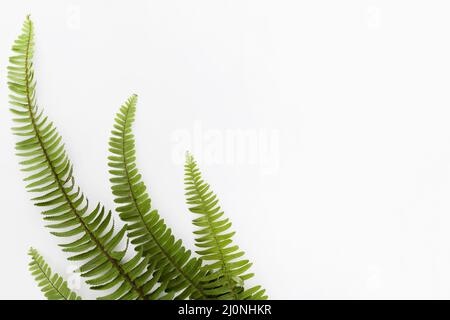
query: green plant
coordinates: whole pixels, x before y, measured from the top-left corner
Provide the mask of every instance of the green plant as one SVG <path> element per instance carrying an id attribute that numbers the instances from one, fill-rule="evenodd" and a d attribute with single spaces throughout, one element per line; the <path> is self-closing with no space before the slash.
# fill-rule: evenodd
<path id="1" fill-rule="evenodd" d="M 29 267 L 31 273 L 35 278 L 35 279 L 45 296 L 50 300 L 82 300 L 79 296 L 68 288 L 67 284 L 59 274 L 53 274 L 50 268 L 41 255 L 34 249 L 30 247 L 29 253 L 31 260 Z"/>
<path id="2" fill-rule="evenodd" d="M 246 273 L 252 264 L 248 260 L 242 259 L 244 252 L 240 251 L 238 246 L 234 245 L 232 239 L 234 232 L 230 231 L 231 223 L 228 218 L 223 218 L 224 213 L 218 204 L 219 200 L 210 188 L 209 184 L 202 179 L 200 171 L 192 155 L 187 152 L 185 168 L 186 201 L 190 206 L 189 211 L 200 216 L 192 221 L 198 229 L 193 233 L 198 236 L 195 240 L 197 246 L 200 250 L 196 252 L 208 263 L 204 267 L 208 272 L 207 279 L 209 280 L 208 287 L 215 288 L 217 294 L 224 295 L 227 299 L 238 300 L 246 299 L 250 298 L 255 299 L 264 299 L 264 291 L 258 285 L 247 290 L 244 289 L 244 281 L 252 277 L 253 273 Z"/>
<path id="3" fill-rule="evenodd" d="M 151 206 L 151 201 L 135 163 L 135 145 L 132 127 L 135 116 L 137 95 L 130 97 L 117 114 L 109 143 L 111 153 L 109 160 L 112 189 L 120 218 L 127 224 L 116 231 L 112 212 L 99 203 L 92 209 L 87 199 L 75 182 L 72 165 L 56 128 L 37 105 L 35 96 L 36 86 L 33 69 L 34 35 L 33 24 L 28 16 L 23 24 L 22 33 L 15 42 L 12 49 L 14 53 L 8 67 L 8 85 L 11 91 L 10 99 L 11 111 L 17 124 L 12 131 L 20 138 L 16 145 L 17 154 L 24 159 L 20 163 L 26 175 L 27 190 L 35 195 L 32 199 L 37 207 L 41 207 L 44 218 L 53 235 L 63 239 L 60 245 L 63 251 L 69 253 L 69 260 L 81 262 L 79 271 L 92 290 L 108 291 L 99 297 L 105 299 L 140 299 L 144 300 L 163 299 L 265 299 L 264 290 L 259 286 L 244 290 L 244 282 L 253 275 L 245 273 L 251 265 L 247 260 L 237 260 L 244 254 L 232 245 L 232 232 L 225 233 L 232 223 L 223 218 L 215 195 L 208 191 L 209 186 L 200 179 L 200 175 L 192 156 L 188 155 L 186 161 L 187 201 L 192 212 L 200 214 L 193 222 L 200 229 L 194 232 L 200 237 L 196 239 L 199 257 L 193 257 L 191 251 L 184 247 L 181 240 L 177 240 L 156 211 Z M 32 260 L 30 269 L 48 299 L 79 299 L 77 295 L 69 290 L 66 284 L 59 275 L 52 275 L 49 267 L 35 249 L 30 249 Z M 136 250 L 130 259 L 125 258 L 129 241 Z"/>

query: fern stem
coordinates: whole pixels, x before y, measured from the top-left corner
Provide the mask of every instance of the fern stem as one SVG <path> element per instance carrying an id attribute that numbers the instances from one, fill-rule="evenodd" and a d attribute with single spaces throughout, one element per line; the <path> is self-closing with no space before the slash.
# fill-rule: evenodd
<path id="1" fill-rule="evenodd" d="M 237 293 L 235 292 L 234 287 L 234 283 L 230 276 L 230 271 L 228 268 L 227 264 L 225 262 L 225 257 L 222 250 L 220 245 L 216 236 L 216 230 L 214 226 L 213 222 L 208 214 L 205 215 L 212 231 L 211 234 L 213 238 L 219 253 L 220 257 L 220 261 L 222 261 L 222 264 L 221 269 L 224 273 L 226 280 L 228 288 L 233 296 L 234 300 L 238 300 L 239 298 Z M 193 184 L 195 189 L 202 201 L 201 207 L 203 208 L 204 212 L 206 212 L 208 208 L 205 208 L 204 204 L 206 200 L 202 195 L 202 194 L 198 188 L 197 184 Z M 192 175 L 193 174 L 192 165 L 191 163 L 190 166 Z"/>
<path id="2" fill-rule="evenodd" d="M 209 298 L 202 289 L 198 283 L 197 283 L 186 274 L 183 269 L 179 267 L 172 257 L 164 248 L 159 242 L 159 241 L 155 236 L 152 230 L 148 226 L 144 218 L 144 215 L 139 207 L 137 202 L 137 198 L 133 190 L 132 184 L 130 180 L 129 168 L 128 165 L 129 159 L 124 151 L 124 165 L 127 182 L 130 192 L 134 207 L 139 215 L 140 220 L 144 226 L 146 231 L 148 232 L 159 249 L 168 260 L 175 269 L 182 275 L 184 279 L 188 281 L 195 290 L 200 294 L 202 298 L 207 299 Z M 130 108 L 127 109 L 125 116 L 125 122 L 124 127 L 126 128 L 129 121 L 129 116 Z M 126 139 L 125 138 L 126 133 L 125 130 L 122 133 L 122 145 L 123 151 L 126 148 L 125 143 Z"/>
<path id="3" fill-rule="evenodd" d="M 33 27 L 31 26 L 29 30 L 28 37 L 25 59 L 25 73 L 26 95 L 29 113 L 33 129 L 36 134 L 38 141 L 53 176 L 57 183 L 59 189 L 62 193 L 72 212 L 75 216 L 91 239 L 109 261 L 118 271 L 122 276 L 132 287 L 135 292 L 137 292 L 141 299 L 146 300 L 147 298 L 143 291 L 129 276 L 123 269 L 121 265 L 112 257 L 109 254 L 103 246 L 86 225 L 86 224 L 65 190 L 63 185 L 52 162 L 49 157 L 41 136 L 40 131 L 35 121 L 35 115 L 32 106 L 32 101 L 29 88 L 30 84 L 28 76 L 30 72 L 29 65 L 29 54 L 32 38 L 32 33 Z"/>

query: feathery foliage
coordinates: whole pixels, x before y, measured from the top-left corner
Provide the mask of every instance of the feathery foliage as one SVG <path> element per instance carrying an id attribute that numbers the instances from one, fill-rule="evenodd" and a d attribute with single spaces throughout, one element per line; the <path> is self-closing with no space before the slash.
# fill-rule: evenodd
<path id="1" fill-rule="evenodd" d="M 137 96 L 133 95 L 121 107 L 115 118 L 115 122 L 109 144 L 111 154 L 108 158 L 109 162 L 113 195 L 118 206 L 116 209 L 122 220 L 128 224 L 128 235 L 131 239 L 132 244 L 143 253 L 161 274 L 161 281 L 167 281 L 166 290 L 178 292 L 177 299 L 184 299 L 188 297 L 195 299 L 208 299 L 208 292 L 202 288 L 201 280 L 205 274 L 201 267 L 201 259 L 191 258 L 191 251 L 184 247 L 181 240 L 176 240 L 174 236 L 156 210 L 152 209 L 150 200 L 145 183 L 143 182 L 136 166 L 135 143 L 132 127 L 135 117 Z"/>
<path id="2" fill-rule="evenodd" d="M 224 213 L 218 203 L 217 196 L 210 189 L 210 185 L 203 180 L 199 169 L 196 162 L 191 154 L 187 153 L 186 158 L 185 170 L 186 200 L 191 212 L 200 215 L 192 221 L 197 230 L 193 233 L 198 236 L 195 240 L 197 246 L 200 250 L 196 251 L 204 260 L 210 262 L 203 268 L 209 272 L 207 279 L 209 282 L 208 287 L 213 288 L 219 297 L 225 299 L 241 300 L 246 299 L 265 299 L 264 291 L 259 285 L 246 290 L 244 288 L 244 281 L 252 277 L 253 273 L 246 273 L 252 264 L 248 260 L 240 259 L 244 254 L 237 245 L 233 245 L 232 237 L 235 233 L 230 230 L 231 224 L 228 218 L 223 218 Z"/>
<path id="3" fill-rule="evenodd" d="M 30 248 L 29 253 L 31 260 L 29 265 L 29 269 L 45 296 L 49 300 L 82 300 L 79 296 L 68 288 L 67 283 L 60 275 L 52 273 L 51 269 L 36 249 Z"/>
<path id="4" fill-rule="evenodd" d="M 140 299 L 144 300 L 161 299 L 265 299 L 264 291 L 260 286 L 244 289 L 244 281 L 253 276 L 247 272 L 251 265 L 248 260 L 239 259 L 244 255 L 237 246 L 232 245 L 233 232 L 228 232 L 231 225 L 228 219 L 223 219 L 217 199 L 203 180 L 192 156 L 188 155 L 186 165 L 187 201 L 191 211 L 201 216 L 192 221 L 200 229 L 195 231 L 199 257 L 193 257 L 191 251 L 184 247 L 181 240 L 176 239 L 156 210 L 152 209 L 150 198 L 136 166 L 135 145 L 132 127 L 135 117 L 137 95 L 131 96 L 117 114 L 109 145 L 111 154 L 109 161 L 112 189 L 120 218 L 128 224 L 116 231 L 112 213 L 99 203 L 92 210 L 87 199 L 75 181 L 72 165 L 65 150 L 63 142 L 54 125 L 36 104 L 36 83 L 33 70 L 34 32 L 32 21 L 27 17 L 23 25 L 22 32 L 12 47 L 13 52 L 8 69 L 8 86 L 11 92 L 10 99 L 11 111 L 17 124 L 12 131 L 20 138 L 16 145 L 17 155 L 23 159 L 20 163 L 26 175 L 26 189 L 35 195 L 32 199 L 36 205 L 42 209 L 42 214 L 52 234 L 65 240 L 60 245 L 64 251 L 70 254 L 69 260 L 81 262 L 79 271 L 93 290 L 109 290 L 101 299 Z M 57 274 L 53 275 L 49 267 L 36 250 L 30 249 L 32 260 L 29 268 L 48 299 L 80 299 L 77 295 L 69 290 L 65 281 Z M 125 258 L 130 240 L 136 251 L 130 259 Z M 203 266 L 203 260 L 209 263 Z"/>
<path id="5" fill-rule="evenodd" d="M 61 246 L 63 250 L 73 255 L 68 260 L 84 262 L 80 270 L 93 290 L 103 290 L 115 288 L 113 292 L 102 298 L 109 299 L 152 299 L 157 297 L 164 288 L 164 284 L 154 290 L 155 283 L 158 277 L 151 278 L 153 270 L 148 268 L 148 258 L 142 258 L 139 252 L 128 261 L 123 261 L 127 249 L 120 249 L 120 245 L 125 236 L 126 226 L 118 231 L 115 230 L 111 212 L 107 212 L 99 203 L 93 210 L 89 210 L 88 201 L 75 183 L 71 163 L 65 151 L 61 136 L 57 132 L 55 127 L 37 106 L 35 90 L 36 84 L 33 71 L 34 33 L 32 21 L 27 17 L 23 25 L 22 33 L 15 42 L 12 49 L 15 55 L 11 57 L 8 69 L 8 85 L 12 93 L 10 97 L 11 111 L 15 116 L 14 120 L 18 125 L 13 128 L 14 133 L 22 139 L 16 143 L 17 155 L 25 159 L 21 163 L 23 171 L 28 175 L 24 180 L 28 182 L 26 189 L 36 195 L 33 199 L 35 205 L 44 209 L 43 214 L 53 235 L 67 239 Z"/>

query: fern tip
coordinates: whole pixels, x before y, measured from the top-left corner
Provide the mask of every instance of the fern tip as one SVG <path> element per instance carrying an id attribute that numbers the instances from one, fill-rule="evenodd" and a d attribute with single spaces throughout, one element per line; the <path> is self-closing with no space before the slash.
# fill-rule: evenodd
<path id="1" fill-rule="evenodd" d="M 194 162 L 194 158 L 192 154 L 188 151 L 185 152 L 186 163 L 188 164 L 192 164 Z"/>
<path id="2" fill-rule="evenodd" d="M 31 19 L 31 14 L 27 14 L 25 19 L 25 23 L 27 23 L 31 25 L 33 24 L 32 20 Z"/>
<path id="3" fill-rule="evenodd" d="M 131 103 L 135 104 L 138 98 L 138 95 L 135 93 L 133 93 L 129 98 L 129 103 Z"/>

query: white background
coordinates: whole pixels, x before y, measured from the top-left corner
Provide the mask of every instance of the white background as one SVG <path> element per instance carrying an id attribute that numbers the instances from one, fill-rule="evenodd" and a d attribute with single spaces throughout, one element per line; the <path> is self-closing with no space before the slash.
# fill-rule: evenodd
<path id="1" fill-rule="evenodd" d="M 199 163 L 238 232 L 235 240 L 254 263 L 255 283 L 264 285 L 272 299 L 389 298 L 450 298 L 450 26 L 448 1 L 384 1 L 378 0 L 330 1 L 210 1 L 22 1 L 0 1 L 0 193 L 1 197 L 0 238 L 0 298 L 43 298 L 27 270 L 29 246 L 39 249 L 56 271 L 66 275 L 68 263 L 42 221 L 39 211 L 29 200 L 15 156 L 5 77 L 10 48 L 27 13 L 31 13 L 36 27 L 36 51 L 35 62 L 39 103 L 56 123 L 74 163 L 78 182 L 92 202 L 100 201 L 113 209 L 107 170 L 107 142 L 115 111 L 132 92 L 140 95 L 135 129 L 139 164 L 154 204 L 186 245 L 193 247 L 190 219 L 183 197 L 183 168 L 174 158 L 174 151 L 186 147 L 173 140 L 175 132 L 193 133 L 197 123 L 204 132 L 219 134 L 240 129 L 266 133 L 276 132 L 277 147 L 269 155 L 279 163 L 268 173 L 259 166 L 266 156 L 257 156 L 256 164 L 205 160 Z M 200 148 L 196 155 L 201 158 L 206 151 Z M 92 297 L 83 286 L 81 294 Z"/>

